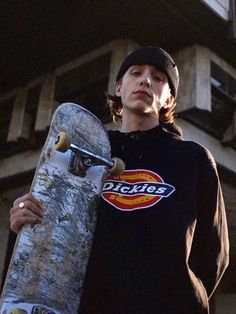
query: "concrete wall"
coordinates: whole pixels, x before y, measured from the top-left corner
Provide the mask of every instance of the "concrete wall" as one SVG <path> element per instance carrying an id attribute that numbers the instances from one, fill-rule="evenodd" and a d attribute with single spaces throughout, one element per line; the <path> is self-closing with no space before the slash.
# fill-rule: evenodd
<path id="1" fill-rule="evenodd" d="M 224 295 L 224 294 L 216 297 L 215 302 L 215 307 L 214 305 L 215 310 L 215 314 L 235 314 L 236 312 L 236 294 L 230 294 Z"/>
<path id="2" fill-rule="evenodd" d="M 204 2 L 209 6 L 219 15 L 226 20 L 230 19 L 229 18 L 229 14 L 230 0 L 201 0 Z"/>

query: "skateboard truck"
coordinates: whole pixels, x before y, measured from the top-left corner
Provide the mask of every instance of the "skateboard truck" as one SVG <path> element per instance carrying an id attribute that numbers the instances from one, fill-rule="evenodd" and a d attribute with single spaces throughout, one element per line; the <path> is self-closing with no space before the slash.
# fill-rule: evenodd
<path id="1" fill-rule="evenodd" d="M 123 161 L 116 157 L 109 160 L 93 153 L 70 142 L 68 135 L 64 132 L 60 132 L 57 137 L 55 144 L 55 150 L 62 152 L 66 152 L 67 150 L 71 150 L 71 154 L 70 161 L 68 167 L 69 172 L 82 177 L 85 177 L 87 169 L 93 166 L 103 165 L 107 167 L 110 174 L 114 175 L 118 175 L 125 169 L 125 165 Z"/>
<path id="2" fill-rule="evenodd" d="M 113 167 L 115 162 L 111 160 L 112 161 L 110 161 L 99 156 L 87 150 L 80 148 L 80 147 L 70 143 L 69 150 L 71 150 L 71 156 L 69 164 L 68 169 L 69 172 L 83 177 L 86 175 L 86 170 L 92 166 L 101 165 L 107 166 L 108 168 L 109 169 Z"/>

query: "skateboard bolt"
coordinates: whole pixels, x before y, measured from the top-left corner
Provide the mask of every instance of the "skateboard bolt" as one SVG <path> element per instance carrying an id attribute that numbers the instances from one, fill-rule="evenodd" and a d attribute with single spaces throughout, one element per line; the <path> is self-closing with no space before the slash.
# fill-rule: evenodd
<path id="1" fill-rule="evenodd" d="M 91 158 L 84 158 L 83 162 L 84 166 L 89 167 L 92 165 L 92 161 Z"/>

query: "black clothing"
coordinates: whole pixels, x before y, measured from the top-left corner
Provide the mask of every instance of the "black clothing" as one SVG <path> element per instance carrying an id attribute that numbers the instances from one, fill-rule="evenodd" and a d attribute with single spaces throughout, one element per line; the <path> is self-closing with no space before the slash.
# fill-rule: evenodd
<path id="1" fill-rule="evenodd" d="M 98 210 L 98 221 L 80 309 L 80 313 L 118 314 L 203 314 L 208 313 L 208 300 L 221 277 L 228 263 L 228 236 L 224 205 L 215 163 L 211 155 L 205 148 L 193 142 L 183 140 L 178 132 L 168 131 L 162 125 L 150 130 L 127 133 L 116 131 L 109 131 L 112 147 L 112 155 L 119 157 L 125 161 L 126 167 L 124 174 L 116 178 L 108 177 L 105 183 L 101 203 Z"/>

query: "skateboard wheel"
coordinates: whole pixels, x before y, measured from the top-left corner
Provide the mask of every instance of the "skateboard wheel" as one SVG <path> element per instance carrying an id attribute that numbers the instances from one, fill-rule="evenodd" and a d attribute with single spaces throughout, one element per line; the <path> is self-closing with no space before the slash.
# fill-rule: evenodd
<path id="1" fill-rule="evenodd" d="M 112 167 L 108 169 L 109 173 L 112 175 L 116 176 L 123 172 L 125 168 L 125 163 L 119 158 L 115 157 L 113 158 L 112 159 L 112 160 L 114 163 Z"/>
<path id="2" fill-rule="evenodd" d="M 55 142 L 55 148 L 56 150 L 61 152 L 65 152 L 69 149 L 70 145 L 70 140 L 68 136 L 65 132 L 59 132 L 57 136 L 57 138 Z"/>

